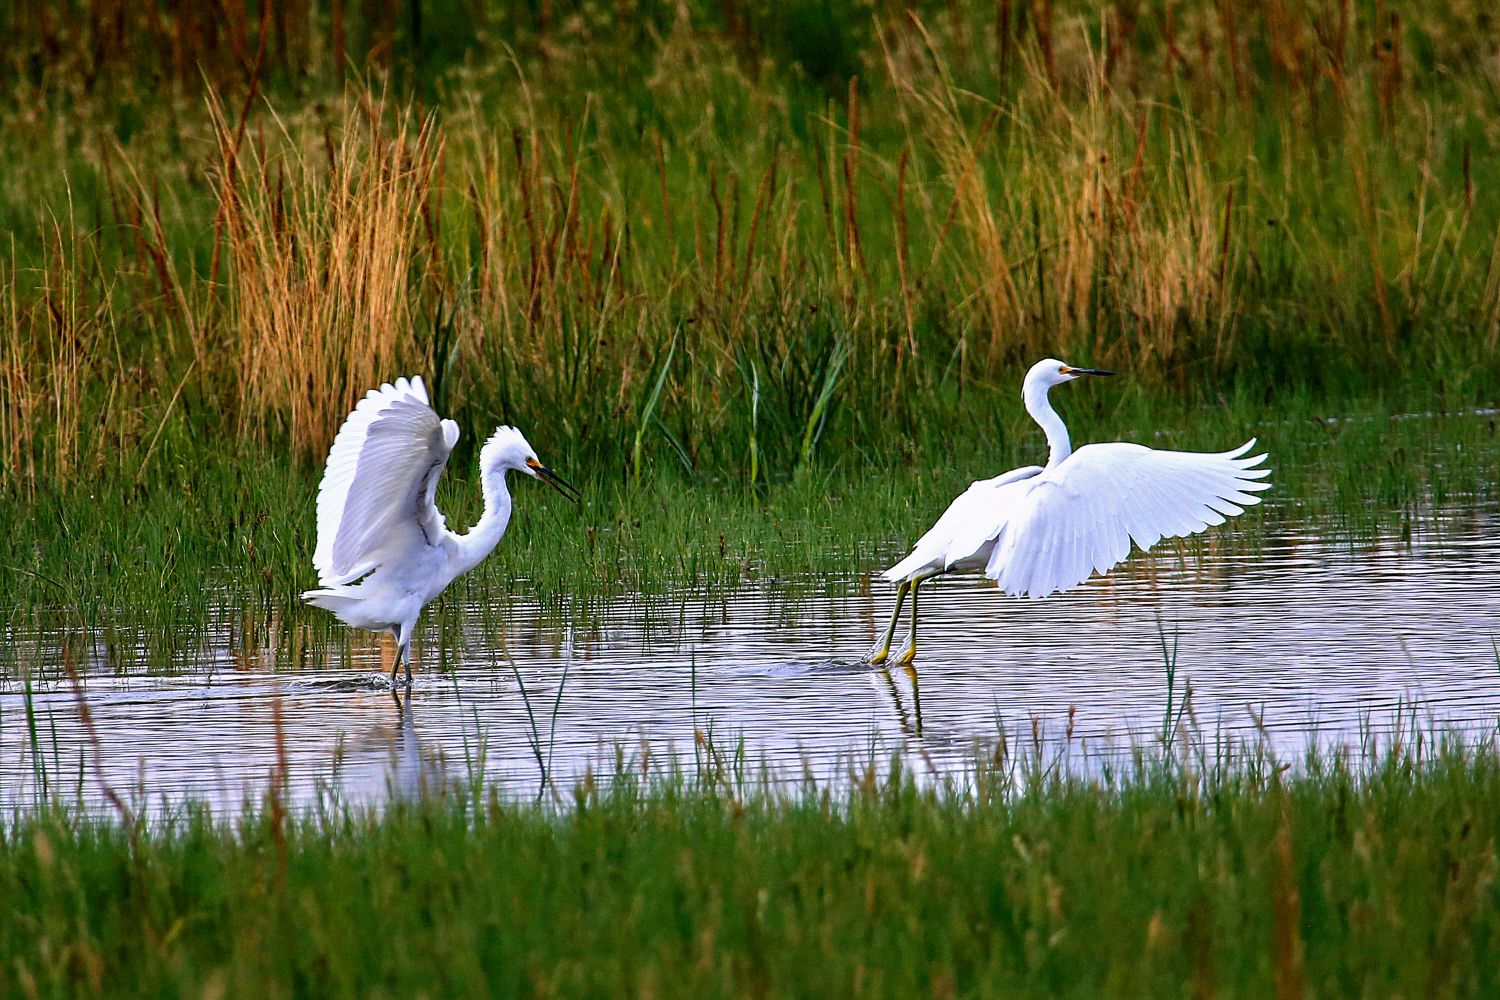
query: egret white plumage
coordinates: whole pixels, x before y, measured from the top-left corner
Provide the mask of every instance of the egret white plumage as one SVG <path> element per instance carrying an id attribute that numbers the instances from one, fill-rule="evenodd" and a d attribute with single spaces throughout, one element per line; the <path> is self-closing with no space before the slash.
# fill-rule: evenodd
<path id="1" fill-rule="evenodd" d="M 366 394 L 342 425 L 331 447 L 317 501 L 317 545 L 313 560 L 322 587 L 302 593 L 305 600 L 355 627 L 392 634 L 398 647 L 390 679 L 394 687 L 398 669 L 404 665 L 406 686 L 411 686 L 410 646 L 419 615 L 453 580 L 482 561 L 504 536 L 513 506 L 505 475 L 512 470 L 542 480 L 576 503 L 578 490 L 543 465 L 519 429 L 499 426 L 481 450 L 480 463 L 484 508 L 479 521 L 464 535 L 449 530 L 434 501 L 437 482 L 461 433 L 455 421 L 440 418 L 432 407 L 420 376 L 384 384 Z"/>
<path id="2" fill-rule="evenodd" d="M 1019 468 L 992 479 L 975 481 L 917 542 L 908 556 L 883 573 L 885 580 L 899 583 L 896 606 L 883 639 L 866 658 L 873 663 L 885 663 L 906 595 L 911 595 L 910 639 L 895 661 L 908 665 L 916 656 L 917 590 L 926 579 L 948 572 L 981 570 L 1010 595 L 1038 598 L 1076 586 L 1095 573 L 1103 574 L 1129 556 L 1132 541 L 1144 552 L 1165 537 L 1187 536 L 1224 522 L 1260 500 L 1258 493 L 1268 488 L 1269 468 L 1257 468 L 1267 455 L 1243 456 L 1255 446 L 1254 438 L 1235 450 L 1219 453 L 1171 452 L 1121 442 L 1086 445 L 1073 452 L 1066 427 L 1048 400 L 1050 388 L 1082 376 L 1108 376 L 1112 372 L 1078 368 L 1051 358 L 1035 363 L 1023 380 L 1022 397 L 1027 411 L 1044 430 L 1050 450 L 1048 465 Z"/>

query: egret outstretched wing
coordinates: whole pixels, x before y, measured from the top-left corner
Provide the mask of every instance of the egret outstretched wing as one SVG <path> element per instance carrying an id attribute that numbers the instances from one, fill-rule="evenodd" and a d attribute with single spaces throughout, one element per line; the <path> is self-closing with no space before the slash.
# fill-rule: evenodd
<path id="1" fill-rule="evenodd" d="M 1145 552 L 1162 538 L 1189 535 L 1221 523 L 1259 501 L 1258 492 L 1268 488 L 1269 469 L 1257 468 L 1266 455 L 1243 457 L 1255 444 L 1254 438 L 1238 449 L 1222 453 L 1162 452 L 1127 442 L 1084 446 L 1034 480 L 1030 490 L 1008 513 L 985 571 L 1009 594 L 1039 597 L 1082 583 L 1095 572 L 1103 573 L 1126 558 L 1133 542 Z"/>
<path id="2" fill-rule="evenodd" d="M 418 544 L 436 544 L 446 528 L 444 519 L 433 503 L 437 481 L 459 436 L 459 428 L 452 420 L 441 420 L 432 408 L 420 377 L 398 379 L 368 393 L 346 420 L 334 440 L 317 499 L 317 546 L 313 562 L 325 587 L 355 581 L 379 566 L 384 555 L 404 551 Z"/>

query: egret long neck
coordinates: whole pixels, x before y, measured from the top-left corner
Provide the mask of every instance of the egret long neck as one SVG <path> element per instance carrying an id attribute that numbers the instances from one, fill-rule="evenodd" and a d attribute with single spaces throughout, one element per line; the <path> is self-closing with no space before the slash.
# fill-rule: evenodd
<path id="1" fill-rule="evenodd" d="M 1070 438 L 1064 422 L 1051 406 L 1048 396 L 1049 386 L 1044 383 L 1033 383 L 1025 386 L 1023 396 L 1027 411 L 1045 432 L 1050 451 L 1047 468 L 1054 467 L 1069 457 L 1071 450 Z"/>
<path id="2" fill-rule="evenodd" d="M 480 520 L 466 533 L 455 538 L 458 551 L 456 575 L 474 567 L 490 553 L 505 533 L 513 509 L 504 469 L 483 470 L 481 481 L 484 499 L 484 509 Z"/>

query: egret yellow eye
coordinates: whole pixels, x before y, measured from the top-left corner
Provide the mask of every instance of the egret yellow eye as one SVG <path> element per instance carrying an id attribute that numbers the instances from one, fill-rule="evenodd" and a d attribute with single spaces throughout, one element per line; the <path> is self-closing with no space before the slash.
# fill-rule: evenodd
<path id="1" fill-rule="evenodd" d="M 1070 373 L 1071 369 L 1067 366 L 1062 366 L 1058 369 L 1060 374 L 1066 374 Z"/>

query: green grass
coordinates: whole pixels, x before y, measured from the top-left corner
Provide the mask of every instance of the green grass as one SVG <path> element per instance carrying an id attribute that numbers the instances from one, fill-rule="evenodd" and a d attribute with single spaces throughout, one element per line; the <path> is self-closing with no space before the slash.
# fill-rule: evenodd
<path id="1" fill-rule="evenodd" d="M 1500 987 L 1500 902 L 1494 877 L 1500 822 L 1500 771 L 1493 747 L 1415 741 L 1366 761 L 1311 755 L 1292 770 L 1257 752 L 1219 764 L 1147 753 L 1088 779 L 1025 754 L 982 761 L 966 785 L 922 788 L 898 765 L 889 777 L 857 776 L 849 792 L 741 781 L 711 766 L 643 777 L 631 767 L 581 786 L 563 807 L 519 804 L 483 790 L 360 812 L 332 803 L 308 816 L 288 816 L 271 800 L 225 820 L 191 808 L 131 825 L 52 807 L 0 823 L 0 992 L 7 996 L 995 996 L 1490 996 Z"/>

